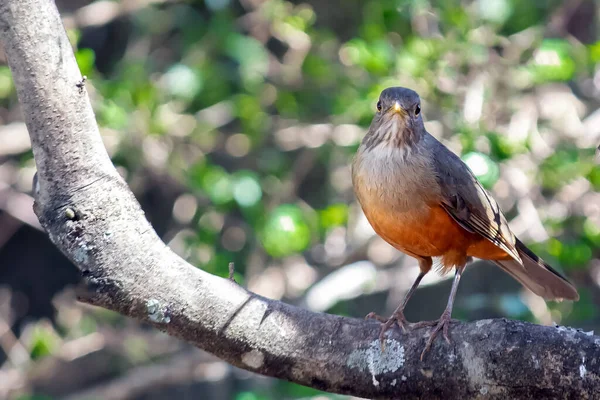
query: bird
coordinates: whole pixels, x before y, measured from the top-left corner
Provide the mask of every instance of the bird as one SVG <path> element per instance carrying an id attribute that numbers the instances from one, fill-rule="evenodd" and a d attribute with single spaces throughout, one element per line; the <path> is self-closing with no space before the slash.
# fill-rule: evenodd
<path id="1" fill-rule="evenodd" d="M 540 258 L 513 234 L 501 209 L 490 193 L 485 190 L 474 174 L 464 162 L 425 129 L 421 108 L 421 99 L 415 91 L 402 87 L 390 87 L 381 92 L 371 124 L 352 161 L 352 181 L 355 194 L 365 216 L 376 233 L 390 245 L 417 260 L 420 272 L 404 299 L 389 318 L 383 318 L 372 312 L 367 317 L 382 321 L 380 337 L 382 350 L 386 332 L 396 323 L 401 329 L 431 326 L 432 330 L 421 356 L 421 361 L 440 331 L 447 342 L 451 343 L 448 334 L 453 306 L 461 276 L 467 265 L 474 258 L 490 260 L 534 293 L 548 300 L 578 300 L 579 296 L 575 287 L 563 276 Z M 439 270 L 443 275 L 455 269 L 454 276 L 446 308 L 438 320 L 409 324 L 404 315 L 404 308 L 426 274 L 432 269 L 433 258 L 439 259 Z"/>

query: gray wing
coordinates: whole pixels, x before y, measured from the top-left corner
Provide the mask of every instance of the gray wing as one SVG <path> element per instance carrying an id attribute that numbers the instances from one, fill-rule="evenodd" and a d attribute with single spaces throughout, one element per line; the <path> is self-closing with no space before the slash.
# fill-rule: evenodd
<path id="1" fill-rule="evenodd" d="M 523 264 L 516 246 L 516 238 L 510 230 L 506 219 L 497 203 L 482 186 L 470 169 L 462 160 L 434 138 L 428 135 L 433 145 L 429 147 L 433 150 L 432 158 L 436 175 L 441 188 L 442 196 L 442 206 L 462 228 L 470 232 L 479 234 L 506 252 L 516 261 Z"/>

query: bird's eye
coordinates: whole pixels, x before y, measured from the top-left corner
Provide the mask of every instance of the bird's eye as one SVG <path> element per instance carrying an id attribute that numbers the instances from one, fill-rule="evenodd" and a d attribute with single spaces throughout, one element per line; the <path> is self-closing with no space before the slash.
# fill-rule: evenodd
<path id="1" fill-rule="evenodd" d="M 421 110 L 420 105 L 416 105 L 415 112 L 415 116 L 418 116 L 419 115 Z"/>
<path id="2" fill-rule="evenodd" d="M 381 101 L 378 101 L 376 106 L 378 111 L 381 111 L 382 109 Z"/>

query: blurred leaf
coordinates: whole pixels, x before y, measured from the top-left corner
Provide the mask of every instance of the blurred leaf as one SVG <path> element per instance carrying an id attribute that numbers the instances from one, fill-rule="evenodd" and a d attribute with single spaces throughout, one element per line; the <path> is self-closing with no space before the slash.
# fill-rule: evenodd
<path id="1" fill-rule="evenodd" d="M 10 96 L 14 93 L 14 86 L 11 72 L 9 67 L 1 66 L 0 69 L 0 98 L 4 99 Z"/>
<path id="2" fill-rule="evenodd" d="M 75 57 L 81 73 L 83 75 L 91 75 L 94 69 L 95 58 L 95 54 L 93 50 L 88 48 L 83 48 L 75 51 Z"/>
<path id="3" fill-rule="evenodd" d="M 227 38 L 224 43 L 227 54 L 234 59 L 238 61 L 239 65 L 239 71 L 243 81 L 251 85 L 255 84 L 263 80 L 268 70 L 268 55 L 262 44 L 252 37 L 234 34 L 230 34 Z"/>
<path id="4" fill-rule="evenodd" d="M 202 177 L 202 181 L 201 185 L 203 189 L 208 195 L 214 204 L 220 205 L 225 204 L 233 200 L 233 183 L 231 177 L 223 168 L 216 166 L 210 166 L 205 171 Z"/>
<path id="5" fill-rule="evenodd" d="M 598 41 L 588 46 L 589 55 L 590 61 L 594 64 L 600 62 L 600 41 Z"/>
<path id="6" fill-rule="evenodd" d="M 183 64 L 175 64 L 167 71 L 163 77 L 167 90 L 171 95 L 189 100 L 190 100 L 201 91 L 203 84 L 201 73 L 193 70 L 189 67 Z"/>
<path id="7" fill-rule="evenodd" d="M 258 133 L 263 133 L 269 126 L 269 120 L 266 113 L 262 109 L 258 96 L 252 95 L 242 94 L 237 96 L 236 95 L 235 103 L 236 107 L 235 111 L 240 120 L 244 129 L 244 133 L 248 135 L 252 139 L 254 139 Z"/>
<path id="8" fill-rule="evenodd" d="M 104 126 L 114 129 L 122 129 L 126 127 L 128 123 L 129 116 L 124 108 L 119 106 L 115 102 L 108 100 L 100 106 L 98 113 L 98 119 L 100 124 Z"/>
<path id="9" fill-rule="evenodd" d="M 472 171 L 486 189 L 491 189 L 497 181 L 499 177 L 499 166 L 486 155 L 481 153 L 472 152 L 465 154 L 462 158 L 463 160 Z"/>
<path id="10" fill-rule="evenodd" d="M 588 179 L 592 185 L 595 190 L 600 191 L 600 166 L 596 165 L 591 168 L 589 173 L 588 175 Z"/>
<path id="11" fill-rule="evenodd" d="M 586 269 L 588 264 L 592 257 L 592 251 L 589 245 L 583 242 L 563 241 L 562 242 L 553 238 L 548 240 L 547 245 L 547 250 L 550 255 L 559 260 L 560 264 L 569 269 Z"/>
<path id="12" fill-rule="evenodd" d="M 81 38 L 81 31 L 78 29 L 66 29 L 67 36 L 72 46 L 75 47 L 77 46 Z"/>
<path id="13" fill-rule="evenodd" d="M 245 392 L 240 392 L 235 396 L 235 400 L 269 400 L 270 398 L 266 396 L 258 394 L 257 393 L 244 391 Z"/>
<path id="14" fill-rule="evenodd" d="M 348 217 L 349 210 L 347 204 L 334 204 L 329 206 L 325 209 L 320 211 L 319 214 L 321 227 L 323 230 L 327 230 L 333 227 L 346 225 Z"/>
<path id="15" fill-rule="evenodd" d="M 334 395 L 336 394 L 326 393 L 315 389 L 290 382 L 279 381 L 279 385 L 283 393 L 286 393 L 288 398 L 305 399 L 313 398 L 318 396 L 319 399 L 333 399 L 342 398 L 345 396 Z"/>
<path id="16" fill-rule="evenodd" d="M 468 14 L 466 9 L 460 5 L 460 1 L 456 0 L 451 0 L 447 1 L 443 1 L 438 3 L 443 24 L 445 26 L 456 29 L 463 33 L 467 31 L 471 26 L 470 22 L 472 19 Z"/>
<path id="17" fill-rule="evenodd" d="M 210 273 L 224 278 L 229 276 L 229 263 L 234 259 L 234 255 L 227 251 L 223 251 L 214 255 L 211 259 L 203 268 L 205 270 Z M 244 281 L 243 280 L 237 281 L 241 283 Z"/>
<path id="18" fill-rule="evenodd" d="M 60 340 L 51 326 L 43 324 L 38 324 L 33 329 L 29 345 L 31 358 L 34 359 L 42 358 L 51 354 L 59 348 Z"/>
<path id="19" fill-rule="evenodd" d="M 586 219 L 583 226 L 585 236 L 590 242 L 599 247 L 600 247 L 600 224 L 599 224 L 591 219 Z"/>
<path id="20" fill-rule="evenodd" d="M 311 239 L 311 233 L 308 222 L 302 211 L 298 206 L 291 204 L 285 204 L 277 207 L 269 213 L 262 229 L 261 238 L 264 247 L 268 254 L 274 257 L 282 257 L 303 251 L 308 247 Z"/>
<path id="21" fill-rule="evenodd" d="M 352 64 L 361 66 L 370 72 L 380 74 L 386 73 L 390 68 L 394 52 L 388 41 L 382 40 L 377 40 L 371 43 L 368 43 L 361 39 L 353 39 L 344 46 L 343 51 L 348 62 Z"/>
<path id="22" fill-rule="evenodd" d="M 509 18 L 513 11 L 513 6 L 510 0 L 477 0 L 479 15 L 483 18 L 482 19 L 490 21 L 496 24 L 501 25 Z"/>
<path id="23" fill-rule="evenodd" d="M 560 148 L 543 162 L 540 166 L 540 173 L 542 180 L 542 185 L 546 188 L 555 190 L 570 182 L 578 177 L 584 176 L 591 170 L 592 166 L 591 162 L 581 154 L 580 150 L 569 146 L 564 146 Z"/>
<path id="24" fill-rule="evenodd" d="M 513 139 L 503 134 L 497 133 L 491 133 L 487 135 L 490 142 L 492 148 L 492 152 L 497 159 L 503 160 L 511 158 L 517 154 L 524 153 L 527 149 L 525 140 Z"/>
<path id="25" fill-rule="evenodd" d="M 303 69 L 306 74 L 310 77 L 316 80 L 322 84 L 328 83 L 334 83 L 333 79 L 335 79 L 334 72 L 329 63 L 325 60 L 320 57 L 314 56 L 316 55 L 309 54 L 306 58 L 303 65 Z"/>
<path id="26" fill-rule="evenodd" d="M 544 19 L 545 15 L 551 11 L 551 7 L 558 3 L 554 0 L 544 1 L 525 2 L 518 0 L 510 0 L 510 8 L 512 11 L 503 28 L 502 33 L 508 35 L 525 30 L 526 29 L 537 24 Z"/>
<path id="27" fill-rule="evenodd" d="M 538 83 L 556 81 L 566 81 L 572 79 L 576 70 L 576 64 L 572 57 L 571 46 L 566 40 L 558 39 L 545 39 L 542 43 L 540 47 L 534 54 L 532 62 L 528 65 L 528 71 L 532 74 L 534 81 Z"/>
<path id="28" fill-rule="evenodd" d="M 234 176 L 233 197 L 240 207 L 251 207 L 257 204 L 260 200 L 262 196 L 262 189 L 258 179 L 258 175 L 250 171 L 239 171 Z"/>

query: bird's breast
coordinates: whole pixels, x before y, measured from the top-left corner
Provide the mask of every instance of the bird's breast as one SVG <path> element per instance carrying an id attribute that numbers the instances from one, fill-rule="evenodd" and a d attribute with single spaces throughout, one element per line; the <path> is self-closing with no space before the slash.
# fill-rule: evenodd
<path id="1" fill-rule="evenodd" d="M 438 204 L 441 199 L 441 190 L 436 178 L 431 161 L 428 157 L 420 152 L 418 148 L 406 147 L 399 148 L 382 143 L 369 149 L 362 147 L 358 152 L 354 160 L 352 173 L 354 188 L 357 196 L 364 208 L 363 200 L 373 204 L 377 203 L 400 212 L 411 210 L 424 210 L 429 204 Z"/>
<path id="2" fill-rule="evenodd" d="M 367 218 L 378 235 L 398 249 L 410 254 L 424 256 L 438 256 L 443 254 L 462 230 L 439 205 L 441 200 L 441 190 L 428 158 L 414 153 L 408 154 L 391 149 L 374 149 L 370 151 L 359 151 L 353 164 L 353 181 L 356 195 Z"/>

